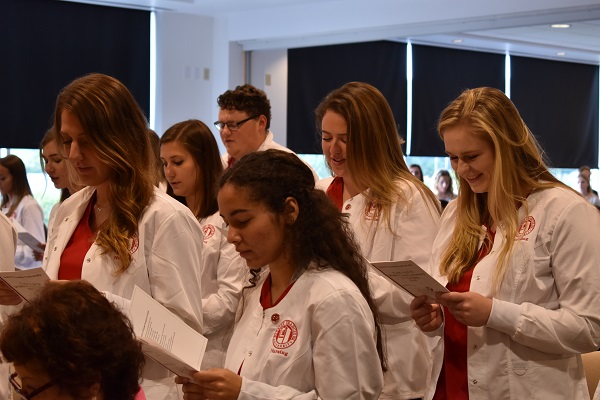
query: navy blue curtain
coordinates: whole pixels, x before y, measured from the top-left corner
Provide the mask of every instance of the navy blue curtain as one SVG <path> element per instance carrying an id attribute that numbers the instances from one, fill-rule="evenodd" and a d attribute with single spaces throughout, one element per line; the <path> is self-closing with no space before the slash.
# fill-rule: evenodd
<path id="1" fill-rule="evenodd" d="M 0 85 L 2 92 L 0 99 L 0 108 L 3 112 L 4 123 L 0 140 L 0 147 L 25 148 L 37 148 L 44 133 L 51 125 L 56 97 L 61 89 L 72 80 L 88 73 L 97 72 L 111 75 L 123 82 L 130 90 L 147 115 L 149 109 L 150 51 L 150 13 L 145 11 L 50 0 L 3 0 L 0 16 L 0 51 L 3 61 L 0 65 Z"/>
<path id="2" fill-rule="evenodd" d="M 560 168 L 577 168 L 583 165 L 598 167 L 599 97 L 599 66 L 520 57 L 511 57 L 511 98 L 519 110 L 523 119 L 543 147 L 551 167 Z"/>
<path id="3" fill-rule="evenodd" d="M 412 45 L 413 66 L 412 111 L 412 134 L 410 156 L 446 156 L 443 143 L 437 131 L 437 123 L 442 110 L 464 90 L 483 86 L 492 87 L 504 90 L 505 84 L 505 55 L 452 49 L 417 45 Z"/>
<path id="4" fill-rule="evenodd" d="M 295 152 L 305 154 L 321 154 L 320 138 L 316 128 L 314 110 L 327 93 L 351 81 L 359 81 L 369 83 L 381 91 L 388 101 L 393 111 L 400 135 L 405 139 L 406 115 L 406 44 L 386 41 L 371 42 L 293 49 L 288 50 L 287 146 Z"/>

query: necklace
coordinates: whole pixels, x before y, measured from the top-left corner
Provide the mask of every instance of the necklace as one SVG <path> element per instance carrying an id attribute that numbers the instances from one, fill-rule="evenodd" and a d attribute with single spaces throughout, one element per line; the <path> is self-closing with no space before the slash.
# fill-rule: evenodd
<path id="1" fill-rule="evenodd" d="M 106 209 L 106 206 L 104 206 L 94 205 L 94 207 L 97 213 L 101 213 L 102 211 Z"/>

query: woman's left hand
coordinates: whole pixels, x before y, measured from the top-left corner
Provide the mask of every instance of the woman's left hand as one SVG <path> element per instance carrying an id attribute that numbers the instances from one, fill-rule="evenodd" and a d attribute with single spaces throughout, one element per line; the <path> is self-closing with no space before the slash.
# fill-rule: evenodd
<path id="1" fill-rule="evenodd" d="M 478 293 L 472 292 L 451 292 L 449 293 L 443 293 L 436 295 L 436 301 L 447 308 L 454 316 L 458 321 L 467 326 L 483 326 L 488 322 L 492 307 L 492 299 L 485 297 Z"/>
<path id="2" fill-rule="evenodd" d="M 242 378 L 238 375 L 227 369 L 208 369 L 210 370 L 200 371 L 193 374 L 193 380 L 183 377 L 178 377 L 175 379 L 176 383 L 183 384 L 184 400 L 236 400 L 240 392 L 242 383 Z"/>

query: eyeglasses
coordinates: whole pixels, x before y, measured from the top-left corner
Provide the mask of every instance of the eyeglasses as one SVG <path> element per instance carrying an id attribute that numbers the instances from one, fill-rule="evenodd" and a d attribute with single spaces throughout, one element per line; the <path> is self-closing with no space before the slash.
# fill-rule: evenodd
<path id="1" fill-rule="evenodd" d="M 257 116 L 252 116 L 237 122 L 227 122 L 215 121 L 214 124 L 215 127 L 218 131 L 222 131 L 225 127 L 226 126 L 231 132 L 236 131 L 246 122 L 250 120 L 259 117 Z"/>
<path id="2" fill-rule="evenodd" d="M 55 385 L 55 383 L 51 381 L 29 393 L 23 390 L 20 383 L 16 379 L 18 375 L 15 371 L 10 376 L 9 380 L 14 390 L 17 394 L 21 396 L 21 399 L 28 400 L 32 399 L 35 396 L 41 393 L 51 387 Z"/>

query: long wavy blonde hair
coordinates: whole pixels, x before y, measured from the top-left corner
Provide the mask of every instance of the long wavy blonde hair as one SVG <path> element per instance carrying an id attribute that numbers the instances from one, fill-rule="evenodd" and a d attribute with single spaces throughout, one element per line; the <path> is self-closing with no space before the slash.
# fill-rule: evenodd
<path id="1" fill-rule="evenodd" d="M 356 185 L 361 188 L 370 188 L 364 194 L 367 199 L 365 213 L 372 203 L 381 207 L 383 216 L 390 230 L 394 232 L 391 222 L 391 207 L 398 202 L 406 204 L 408 200 L 407 195 L 396 185 L 399 180 L 411 182 L 424 198 L 429 198 L 432 206 L 430 212 L 440 214 L 439 203 L 436 197 L 428 187 L 411 173 L 405 161 L 401 147 L 402 143 L 392 111 L 387 101 L 380 91 L 371 85 L 360 82 L 350 82 L 331 92 L 324 98 L 315 111 L 317 128 L 320 132 L 325 112 L 330 111 L 343 117 L 347 125 L 347 138 L 346 155 L 348 168 Z"/>
<path id="2" fill-rule="evenodd" d="M 149 140 L 147 120 L 129 90 L 117 79 L 101 74 L 89 74 L 73 81 L 62 90 L 58 96 L 55 111 L 55 125 L 57 132 L 61 131 L 63 110 L 69 111 L 80 121 L 91 148 L 104 163 L 109 167 L 111 172 L 107 195 L 112 211 L 106 223 L 101 226 L 97 232 L 96 243 L 107 252 L 115 252 L 120 264 L 116 269 L 116 274 L 124 272 L 131 264 L 130 241 L 138 232 L 138 224 L 153 195 L 155 173 L 153 168 L 154 156 Z M 56 138 L 58 147 L 63 151 L 64 143 L 62 135 L 58 134 Z"/>
<path id="3" fill-rule="evenodd" d="M 452 283 L 457 283 L 463 273 L 472 267 L 478 256 L 478 247 L 482 232 L 482 225 L 488 225 L 494 222 L 499 226 L 504 237 L 504 244 L 500 252 L 493 280 L 494 290 L 499 289 L 507 268 L 506 260 L 513 248 L 520 223 L 518 219 L 518 205 L 527 207 L 526 198 L 523 193 L 523 188 L 530 190 L 554 187 L 569 188 L 550 173 L 544 161 L 544 154 L 537 141 L 524 122 L 515 106 L 502 91 L 494 88 L 483 87 L 466 90 L 442 112 L 438 125 L 438 130 L 443 140 L 445 130 L 459 126 L 465 126 L 471 134 L 491 143 L 494 153 L 494 161 L 488 193 L 474 193 L 465 179 L 459 177 L 459 191 L 456 222 L 451 239 L 441 258 L 440 271 Z"/>

